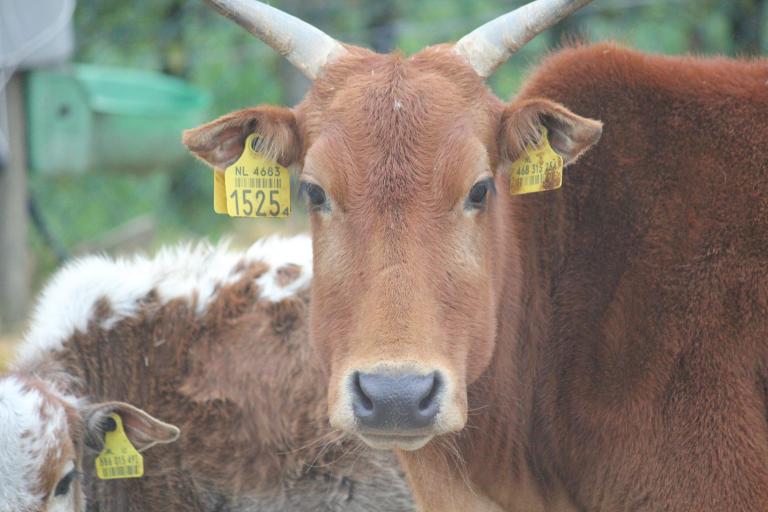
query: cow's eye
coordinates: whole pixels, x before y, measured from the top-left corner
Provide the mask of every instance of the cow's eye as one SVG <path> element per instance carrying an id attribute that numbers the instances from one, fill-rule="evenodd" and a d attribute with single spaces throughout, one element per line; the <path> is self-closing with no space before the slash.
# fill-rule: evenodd
<path id="1" fill-rule="evenodd" d="M 302 181 L 300 185 L 300 195 L 306 195 L 311 210 L 317 210 L 325 207 L 327 202 L 326 194 L 322 187 L 312 182 Z"/>
<path id="2" fill-rule="evenodd" d="M 67 495 L 69 493 L 72 482 L 76 475 L 76 471 L 72 470 L 59 480 L 55 488 L 54 492 L 54 496 L 58 497 Z"/>
<path id="3" fill-rule="evenodd" d="M 495 192 L 495 186 L 492 178 L 488 178 L 474 184 L 467 198 L 467 208 L 480 208 L 485 204 L 489 190 Z"/>

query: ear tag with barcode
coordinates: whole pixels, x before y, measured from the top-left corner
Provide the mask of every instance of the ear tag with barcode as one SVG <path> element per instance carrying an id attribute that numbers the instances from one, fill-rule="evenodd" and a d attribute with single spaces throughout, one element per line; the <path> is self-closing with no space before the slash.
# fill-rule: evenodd
<path id="1" fill-rule="evenodd" d="M 291 209 L 290 179 L 288 170 L 276 162 L 267 159 L 265 155 L 256 150 L 259 140 L 257 134 L 252 134 L 246 139 L 244 149 L 239 159 L 224 171 L 224 183 L 227 213 L 233 217 L 286 217 L 290 215 Z"/>
<path id="2" fill-rule="evenodd" d="M 511 165 L 510 186 L 510 195 L 519 195 L 557 189 L 562 186 L 563 166 L 563 158 L 553 150 L 549 142 L 547 129 L 542 127 L 539 143 L 527 147 L 524 153 Z"/>
<path id="3" fill-rule="evenodd" d="M 143 457 L 134 447 L 126 436 L 120 416 L 114 412 L 108 416 L 114 420 L 116 426 L 114 430 L 105 433 L 104 446 L 95 461 L 98 478 L 105 480 L 114 479 L 139 478 L 144 475 Z"/>

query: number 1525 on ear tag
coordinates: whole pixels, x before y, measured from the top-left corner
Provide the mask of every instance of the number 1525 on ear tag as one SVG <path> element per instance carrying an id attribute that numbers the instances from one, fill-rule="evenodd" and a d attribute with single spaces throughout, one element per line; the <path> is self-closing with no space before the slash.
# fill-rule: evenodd
<path id="1" fill-rule="evenodd" d="M 246 139 L 244 149 L 239 159 L 224 171 L 224 188 L 226 192 L 226 206 L 227 214 L 234 217 L 288 217 L 291 211 L 290 177 L 287 169 L 276 162 L 271 161 L 255 149 L 258 142 L 257 134 L 252 134 Z"/>

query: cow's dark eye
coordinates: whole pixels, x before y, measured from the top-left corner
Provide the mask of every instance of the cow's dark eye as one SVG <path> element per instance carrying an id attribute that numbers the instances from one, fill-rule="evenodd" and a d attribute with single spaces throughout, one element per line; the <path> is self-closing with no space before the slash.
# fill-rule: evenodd
<path id="1" fill-rule="evenodd" d="M 70 491 L 71 484 L 74 479 L 76 475 L 76 471 L 72 470 L 63 477 L 58 482 L 54 491 L 54 495 L 55 497 L 67 495 Z"/>
<path id="2" fill-rule="evenodd" d="M 493 181 L 490 177 L 476 183 L 472 188 L 467 198 L 467 208 L 480 208 L 485 204 L 489 190 L 495 193 L 495 186 Z"/>
<path id="3" fill-rule="evenodd" d="M 306 195 L 311 210 L 316 210 L 324 208 L 326 206 L 327 200 L 325 191 L 318 185 L 314 183 L 303 181 L 300 186 L 300 195 Z"/>

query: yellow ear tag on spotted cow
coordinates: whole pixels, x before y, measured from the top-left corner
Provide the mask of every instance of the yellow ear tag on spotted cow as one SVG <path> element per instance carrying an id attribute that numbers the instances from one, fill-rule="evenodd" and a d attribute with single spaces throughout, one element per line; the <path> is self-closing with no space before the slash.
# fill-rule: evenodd
<path id="1" fill-rule="evenodd" d="M 113 419 L 116 426 L 114 430 L 105 434 L 104 446 L 95 461 L 98 478 L 106 480 L 111 479 L 139 478 L 144 475 L 143 457 L 134 447 L 126 436 L 120 416 L 112 412 L 109 417 Z"/>
<path id="2" fill-rule="evenodd" d="M 563 165 L 563 158 L 553 150 L 548 140 L 548 133 L 546 128 L 542 127 L 540 142 L 535 145 L 527 147 L 525 153 L 512 164 L 510 179 L 510 195 L 519 195 L 556 189 L 562 187 Z"/>
<path id="3" fill-rule="evenodd" d="M 214 189 L 214 199 L 213 204 L 214 212 L 218 214 L 227 214 L 227 202 L 224 172 L 218 169 L 213 169 Z"/>
<path id="4" fill-rule="evenodd" d="M 276 162 L 269 160 L 261 153 L 255 150 L 258 143 L 258 137 L 255 133 L 246 138 L 244 150 L 239 159 L 225 170 L 226 209 L 229 215 L 233 217 L 286 217 L 290 215 L 291 209 L 290 178 L 287 169 Z"/>

